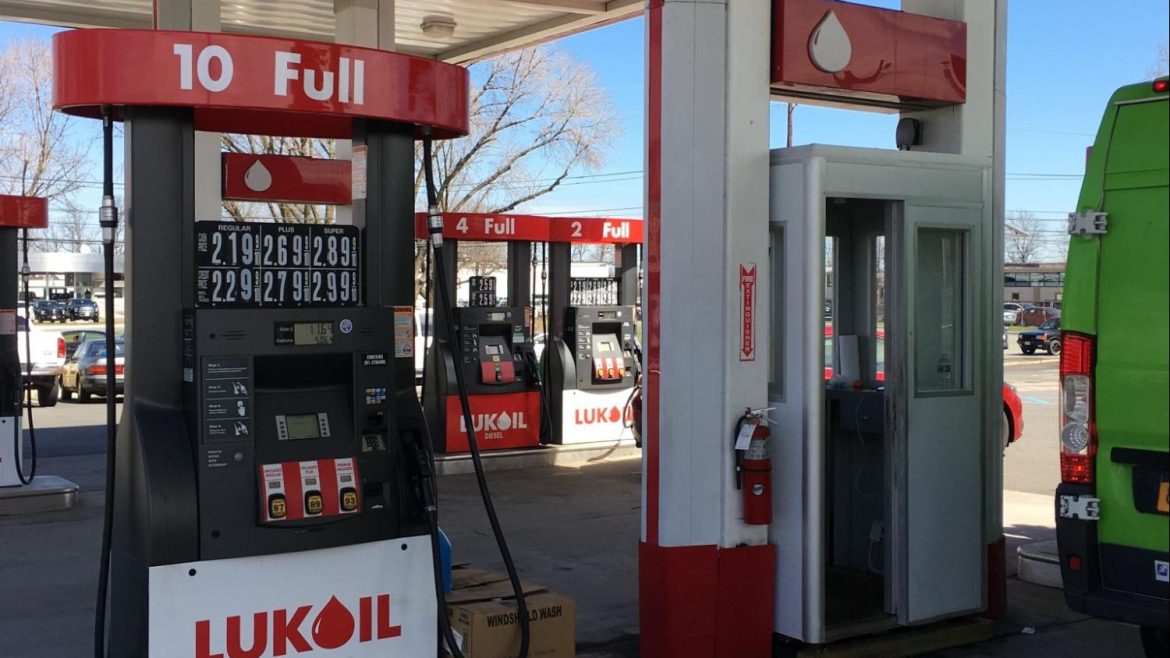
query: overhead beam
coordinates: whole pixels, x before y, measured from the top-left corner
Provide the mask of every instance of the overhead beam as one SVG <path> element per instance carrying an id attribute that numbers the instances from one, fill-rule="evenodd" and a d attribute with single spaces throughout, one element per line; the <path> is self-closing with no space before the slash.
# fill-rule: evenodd
<path id="1" fill-rule="evenodd" d="M 607 3 L 603 0 L 504 0 L 507 4 L 549 10 L 560 11 L 570 13 L 591 15 L 605 13 Z"/>
<path id="2" fill-rule="evenodd" d="M 89 7 L 66 8 L 59 6 L 48 6 L 31 3 L 21 0 L 0 0 L 0 19 L 64 27 L 97 27 L 131 29 L 148 29 L 152 27 L 152 15 L 149 11 L 143 12 L 136 12 L 102 9 Z"/>
<path id="3" fill-rule="evenodd" d="M 533 45 L 611 23 L 641 15 L 645 6 L 645 0 L 611 0 L 605 3 L 605 12 L 585 16 L 568 14 L 503 33 L 437 53 L 435 59 L 450 63 L 466 63 L 508 51 Z M 549 0 L 554 3 L 564 0 Z"/>

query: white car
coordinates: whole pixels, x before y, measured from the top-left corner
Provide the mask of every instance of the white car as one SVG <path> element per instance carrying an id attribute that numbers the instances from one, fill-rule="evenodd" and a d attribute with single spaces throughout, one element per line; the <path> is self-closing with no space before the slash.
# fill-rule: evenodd
<path id="1" fill-rule="evenodd" d="M 434 333 L 434 309 L 425 310 L 416 308 L 414 312 L 415 322 L 414 356 L 416 375 L 416 381 L 421 381 L 425 364 L 425 355 L 431 344 Z M 429 313 L 429 322 L 425 321 Z"/>
<path id="2" fill-rule="evenodd" d="M 19 359 L 21 363 L 21 373 L 27 377 L 25 384 L 37 390 L 38 405 L 42 407 L 51 407 L 57 404 L 60 389 L 59 376 L 66 359 L 66 343 L 62 334 L 54 331 L 47 331 L 35 326 L 30 328 L 21 308 L 15 318 L 16 324 Z M 31 373 L 26 370 L 26 352 L 31 352 Z"/>

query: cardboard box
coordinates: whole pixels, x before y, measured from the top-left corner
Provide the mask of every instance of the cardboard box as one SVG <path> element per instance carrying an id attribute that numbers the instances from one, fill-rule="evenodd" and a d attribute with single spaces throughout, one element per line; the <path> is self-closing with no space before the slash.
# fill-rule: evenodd
<path id="1" fill-rule="evenodd" d="M 516 604 L 510 585 L 505 576 L 476 569 L 457 569 L 452 572 L 453 590 L 448 598 L 451 626 L 465 658 L 513 658 L 519 654 L 520 627 Z M 575 600 L 522 581 L 522 588 L 526 595 L 530 621 L 529 658 L 575 658 Z"/>

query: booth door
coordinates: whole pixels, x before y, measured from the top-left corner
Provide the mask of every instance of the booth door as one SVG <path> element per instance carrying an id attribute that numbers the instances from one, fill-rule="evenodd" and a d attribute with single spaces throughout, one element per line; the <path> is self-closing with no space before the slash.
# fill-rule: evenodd
<path id="1" fill-rule="evenodd" d="M 900 280 L 890 291 L 898 297 L 892 329 L 896 368 L 890 387 L 895 436 L 893 462 L 892 535 L 894 600 L 899 623 L 908 624 L 983 609 L 985 545 L 983 534 L 982 383 L 977 365 L 984 357 L 974 327 L 980 263 L 971 256 L 978 252 L 981 210 L 904 204 L 902 221 L 894 223 L 894 268 L 890 268 Z"/>

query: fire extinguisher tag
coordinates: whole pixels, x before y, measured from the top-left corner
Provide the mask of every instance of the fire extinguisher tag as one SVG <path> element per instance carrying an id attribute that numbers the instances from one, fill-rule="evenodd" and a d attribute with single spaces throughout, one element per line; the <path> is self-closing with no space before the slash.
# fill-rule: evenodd
<path id="1" fill-rule="evenodd" d="M 751 447 L 752 439 L 753 434 L 757 426 L 757 422 L 753 420 L 743 423 L 737 436 L 735 444 L 735 450 L 746 451 Z"/>

